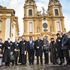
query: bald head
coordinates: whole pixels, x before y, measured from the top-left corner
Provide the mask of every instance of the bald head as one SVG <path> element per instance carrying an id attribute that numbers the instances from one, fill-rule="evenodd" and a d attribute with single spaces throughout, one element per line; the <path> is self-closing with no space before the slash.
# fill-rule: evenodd
<path id="1" fill-rule="evenodd" d="M 9 36 L 8 41 L 10 41 L 10 37 Z"/>
<path id="2" fill-rule="evenodd" d="M 25 37 L 22 37 L 22 41 L 26 40 L 25 39 Z"/>
<path id="3" fill-rule="evenodd" d="M 18 39 L 15 39 L 15 42 L 18 42 Z"/>
<path id="4" fill-rule="evenodd" d="M 38 40 L 42 39 L 40 38 L 42 37 L 38 36 Z"/>
<path id="5" fill-rule="evenodd" d="M 65 33 L 66 32 L 61 32 L 62 37 Z"/>

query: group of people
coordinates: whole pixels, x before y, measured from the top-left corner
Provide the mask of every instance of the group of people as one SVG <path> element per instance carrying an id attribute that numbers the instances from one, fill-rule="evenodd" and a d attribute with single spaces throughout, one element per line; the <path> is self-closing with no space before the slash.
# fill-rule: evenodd
<path id="1" fill-rule="evenodd" d="M 2 40 L 0 37 L 0 66 L 2 66 L 2 62 L 5 62 L 5 66 L 9 66 L 11 61 L 12 63 L 12 65 L 18 65 L 18 63 L 21 63 L 22 65 L 26 65 L 27 61 L 27 53 L 28 51 L 28 55 L 29 65 L 32 65 L 30 64 L 34 65 L 34 59 L 36 55 L 37 61 L 37 66 L 39 63 L 39 56 L 40 58 L 40 63 L 43 64 L 43 53 L 44 51 L 45 64 L 49 64 L 49 59 L 50 57 L 50 62 L 53 64 L 57 64 L 58 63 L 60 65 L 69 65 L 70 61 L 69 63 L 69 58 L 70 44 L 70 40 L 68 36 L 63 32 L 61 32 L 62 37 L 61 38 L 59 33 L 57 33 L 57 38 L 55 42 L 53 37 L 52 39 L 51 37 L 51 42 L 49 43 L 48 39 L 45 35 L 43 38 L 43 41 L 40 36 L 37 37 L 39 38 L 35 41 L 34 42 L 32 36 L 29 37 L 29 41 L 26 41 L 24 37 L 22 37 L 22 41 L 18 42 L 18 39 L 15 40 L 15 42 L 10 41 L 10 38 L 8 38 L 8 40 L 3 43 L 2 44 Z M 58 59 L 59 61 L 60 62 L 57 61 Z M 18 59 L 19 56 L 19 61 Z M 50 56 L 49 54 L 50 52 Z"/>

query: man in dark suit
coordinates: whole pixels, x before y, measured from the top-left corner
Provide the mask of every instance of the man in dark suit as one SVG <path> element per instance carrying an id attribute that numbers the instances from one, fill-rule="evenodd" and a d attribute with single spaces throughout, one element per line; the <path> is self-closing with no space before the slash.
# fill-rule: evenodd
<path id="1" fill-rule="evenodd" d="M 34 64 L 34 42 L 32 36 L 29 37 L 28 46 L 28 50 L 29 62 L 31 66 L 31 63 Z"/>
<path id="2" fill-rule="evenodd" d="M 40 38 L 40 36 L 38 36 L 38 40 L 35 41 L 35 47 L 37 59 L 37 64 L 39 64 L 39 57 L 40 55 L 40 59 L 41 65 L 43 63 L 42 58 L 42 54 L 43 46 L 43 42 Z"/>
<path id="3" fill-rule="evenodd" d="M 5 65 L 8 66 L 10 65 L 10 57 L 12 46 L 12 40 L 11 42 L 9 37 L 8 40 L 4 42 L 5 51 L 4 52 L 4 57 Z M 13 64 L 12 63 L 12 65 L 13 65 Z"/>
<path id="4" fill-rule="evenodd" d="M 68 43 L 69 37 L 63 32 L 61 32 L 62 38 L 62 45 L 61 50 L 63 51 L 64 57 L 64 61 L 65 59 L 64 65 L 68 65 L 69 63 L 69 54 L 68 47 Z"/>
<path id="5" fill-rule="evenodd" d="M 26 63 L 26 56 L 27 52 L 26 54 L 27 50 L 27 40 L 26 42 L 24 37 L 22 37 L 22 42 L 21 40 L 19 44 L 20 52 L 20 61 L 22 64 L 23 65 L 27 64 Z"/>
<path id="6" fill-rule="evenodd" d="M 68 44 L 69 46 L 68 45 L 69 51 L 69 56 L 70 54 L 70 37 L 69 40 Z M 70 55 L 69 57 L 69 66 L 70 64 Z"/>
<path id="7" fill-rule="evenodd" d="M 13 50 L 15 58 L 15 60 L 14 64 L 17 65 L 17 61 L 18 55 L 19 46 L 18 39 L 15 39 L 15 42 L 13 44 Z"/>

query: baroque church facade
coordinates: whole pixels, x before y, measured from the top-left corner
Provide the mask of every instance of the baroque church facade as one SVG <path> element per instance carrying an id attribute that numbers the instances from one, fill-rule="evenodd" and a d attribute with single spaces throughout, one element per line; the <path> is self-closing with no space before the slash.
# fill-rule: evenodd
<path id="1" fill-rule="evenodd" d="M 24 26 L 24 30 L 23 37 L 25 37 L 27 41 L 28 39 L 29 41 L 29 36 L 32 36 L 35 41 L 39 35 L 40 36 L 43 38 L 43 36 L 47 36 L 50 41 L 51 36 L 52 38 L 53 36 L 56 40 L 56 35 L 57 33 L 61 33 L 61 31 L 64 31 L 65 32 L 64 17 L 62 11 L 62 7 L 60 2 L 58 1 L 60 0 L 49 0 L 48 9 L 46 11 L 48 12 L 45 13 L 45 9 L 43 8 L 42 7 L 43 11 L 42 15 L 40 11 L 37 11 L 37 7 L 35 1 L 33 0 L 26 0 L 24 6 L 24 16 L 23 20 Z"/>
<path id="2" fill-rule="evenodd" d="M 10 37 L 12 41 L 15 41 L 16 37 L 17 39 L 19 35 L 19 28 L 18 21 L 18 17 L 15 16 L 15 11 L 12 9 L 7 9 L 6 7 L 0 6 L 0 39 L 1 37 L 3 42 L 9 38 Z"/>

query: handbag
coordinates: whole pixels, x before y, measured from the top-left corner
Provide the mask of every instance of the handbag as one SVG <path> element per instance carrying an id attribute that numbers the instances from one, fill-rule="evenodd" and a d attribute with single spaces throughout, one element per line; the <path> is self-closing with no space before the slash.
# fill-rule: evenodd
<path id="1" fill-rule="evenodd" d="M 4 57 L 3 56 L 3 54 L 0 54 L 0 58 Z"/>
<path id="2" fill-rule="evenodd" d="M 13 61 L 15 60 L 15 56 L 14 55 L 10 55 L 10 60 Z"/>

